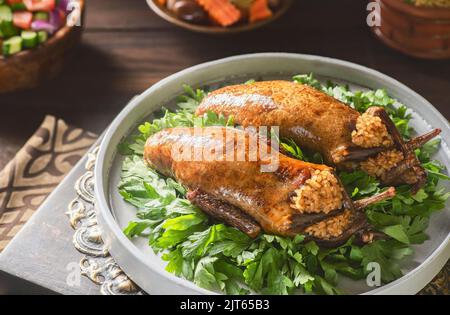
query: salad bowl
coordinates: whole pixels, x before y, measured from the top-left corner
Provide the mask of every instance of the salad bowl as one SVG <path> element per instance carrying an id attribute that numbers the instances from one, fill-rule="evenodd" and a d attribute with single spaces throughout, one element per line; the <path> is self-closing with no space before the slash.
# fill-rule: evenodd
<path id="1" fill-rule="evenodd" d="M 262 53 L 233 57 L 205 63 L 182 71 L 162 80 L 137 97 L 117 116 L 108 129 L 101 143 L 94 174 L 95 182 L 95 195 L 97 216 L 103 239 L 111 255 L 128 276 L 148 294 L 214 294 L 218 292 L 202 289 L 190 281 L 179 278 L 165 270 L 166 263 L 148 245 L 148 240 L 144 238 L 127 238 L 123 231 L 135 217 L 137 211 L 123 200 L 117 189 L 120 180 L 123 158 L 118 152 L 118 144 L 135 132 L 138 125 L 146 121 L 162 108 L 173 106 L 178 95 L 183 93 L 183 84 L 188 84 L 195 88 L 200 87 L 215 87 L 238 82 L 244 82 L 251 79 L 288 79 L 299 73 L 313 73 L 321 80 L 328 80 L 349 85 L 350 89 L 361 90 L 384 88 L 390 96 L 407 105 L 412 115 L 411 124 L 419 134 L 430 130 L 431 126 L 442 129 L 442 145 L 436 156 L 446 167 L 450 167 L 450 152 L 445 139 L 450 139 L 450 127 L 448 122 L 432 105 L 419 95 L 399 82 L 383 74 L 368 68 L 344 61 L 317 56 L 281 53 Z M 369 287 L 364 280 L 355 281 L 343 278 L 339 286 L 342 290 L 351 294 L 414 294 L 421 290 L 439 271 L 450 257 L 450 207 L 434 214 L 431 218 L 427 233 L 430 237 L 424 244 L 414 246 L 414 254 L 406 259 L 401 266 L 404 276 L 390 283 L 380 287 Z"/>
<path id="2" fill-rule="evenodd" d="M 6 57 L 0 54 L 0 93 L 4 93 L 33 88 L 38 86 L 43 81 L 48 80 L 54 77 L 61 71 L 73 48 L 81 40 L 82 28 L 82 20 L 85 7 L 85 0 L 75 0 L 71 5 L 73 10 L 67 17 L 67 23 L 57 31 L 44 43 L 30 50 L 24 50 L 12 56 Z"/>

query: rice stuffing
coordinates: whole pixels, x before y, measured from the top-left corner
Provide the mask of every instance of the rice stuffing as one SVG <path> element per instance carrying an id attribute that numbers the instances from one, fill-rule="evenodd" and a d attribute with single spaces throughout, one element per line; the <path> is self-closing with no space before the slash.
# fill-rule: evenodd
<path id="1" fill-rule="evenodd" d="M 311 175 L 311 176 L 299 189 L 295 190 L 295 195 L 292 199 L 293 203 L 291 207 L 297 210 L 301 213 L 328 213 L 333 210 L 340 209 L 342 206 L 343 194 L 341 186 L 333 173 L 328 170 L 315 170 Z"/>
<path id="2" fill-rule="evenodd" d="M 356 129 L 352 133 L 352 141 L 354 144 L 364 148 L 383 147 L 388 147 L 393 145 L 393 141 L 387 130 L 385 125 L 379 117 L 364 113 L 357 120 L 356 125 Z"/>

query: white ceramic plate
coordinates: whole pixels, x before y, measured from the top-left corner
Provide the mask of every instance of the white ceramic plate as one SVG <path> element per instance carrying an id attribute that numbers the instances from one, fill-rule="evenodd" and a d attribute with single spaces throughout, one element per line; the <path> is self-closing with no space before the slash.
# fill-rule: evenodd
<path id="1" fill-rule="evenodd" d="M 162 106 L 173 104 L 176 97 L 182 93 L 182 85 L 186 83 L 194 87 L 240 82 L 251 78 L 264 79 L 282 78 L 290 80 L 293 74 L 313 72 L 317 77 L 347 83 L 354 89 L 368 89 L 385 88 L 389 94 L 408 106 L 413 112 L 412 126 L 420 133 L 428 131 L 433 127 L 442 129 L 443 145 L 437 156 L 446 166 L 450 167 L 450 153 L 445 139 L 450 139 L 450 127 L 447 121 L 432 105 L 419 95 L 397 81 L 374 70 L 344 61 L 316 56 L 279 53 L 264 53 L 233 57 L 198 65 L 175 74 L 157 83 L 131 102 L 115 119 L 109 128 L 101 144 L 95 174 L 96 187 L 95 192 L 99 223 L 102 229 L 102 236 L 110 250 L 111 254 L 124 271 L 142 288 L 150 294 L 208 294 L 215 293 L 198 287 L 191 282 L 177 277 L 164 270 L 165 263 L 154 254 L 144 238 L 133 240 L 126 238 L 122 231 L 129 221 L 135 219 L 136 210 L 122 200 L 117 190 L 122 158 L 117 152 L 117 145 L 126 137 L 135 131 L 137 126 Z M 390 294 L 415 294 L 432 279 L 448 260 L 450 255 L 450 207 L 432 216 L 428 232 L 430 239 L 423 244 L 415 247 L 415 254 L 404 262 L 403 269 L 405 276 L 387 285 L 377 288 L 370 288 L 362 281 L 343 280 L 340 286 L 349 293 Z"/>

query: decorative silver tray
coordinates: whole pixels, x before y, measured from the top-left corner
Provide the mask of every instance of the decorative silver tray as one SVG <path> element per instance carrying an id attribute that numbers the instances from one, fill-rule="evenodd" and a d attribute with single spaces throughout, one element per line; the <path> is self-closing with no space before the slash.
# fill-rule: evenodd
<path id="1" fill-rule="evenodd" d="M 99 257 L 103 255 L 102 251 L 106 250 L 133 281 L 148 293 L 155 294 L 212 294 L 216 293 L 198 287 L 191 282 L 178 278 L 164 270 L 164 262 L 151 250 L 145 239 L 129 240 L 121 231 L 135 216 L 135 209 L 123 201 L 116 189 L 119 180 L 122 157 L 117 154 L 117 145 L 148 117 L 163 106 L 173 104 L 176 96 L 182 93 L 182 84 L 187 83 L 195 87 L 224 83 L 241 82 L 251 78 L 271 79 L 276 78 L 289 78 L 292 74 L 312 72 L 320 78 L 328 78 L 335 81 L 348 83 L 351 88 L 363 89 L 370 88 L 384 88 L 394 97 L 409 107 L 413 112 L 412 124 L 419 133 L 429 131 L 431 126 L 442 129 L 443 145 L 437 156 L 446 166 L 450 168 L 450 153 L 446 140 L 450 138 L 450 126 L 444 117 L 429 103 L 419 95 L 397 81 L 374 70 L 350 63 L 338 60 L 314 56 L 278 53 L 268 53 L 239 56 L 220 60 L 196 66 L 177 73 L 159 82 L 131 102 L 114 120 L 101 143 L 94 173 L 95 183 L 95 208 L 102 237 L 105 242 L 104 247 L 98 249 Z M 450 207 L 443 211 L 438 213 L 432 217 L 428 231 L 430 238 L 425 244 L 415 247 L 415 254 L 403 264 L 405 276 L 385 286 L 374 289 L 368 288 L 364 281 L 343 281 L 342 288 L 347 292 L 355 294 L 365 293 L 372 294 L 415 294 L 438 273 L 450 256 Z M 98 231 L 96 226 L 86 237 L 96 239 Z M 89 265 L 81 267 L 87 273 L 96 268 Z M 130 290 L 134 293 L 137 289 L 130 285 Z M 79 215 L 74 211 L 75 218 Z"/>
<path id="2" fill-rule="evenodd" d="M 94 186 L 93 173 L 97 157 L 98 146 L 93 151 L 88 153 L 88 157 L 85 166 L 85 172 L 76 182 L 74 187 L 77 197 L 69 203 L 67 213 L 70 224 L 75 231 L 73 238 L 73 244 L 78 251 L 85 255 L 80 262 L 80 266 L 81 274 L 87 277 L 92 281 L 100 286 L 100 293 L 104 295 L 125 295 L 142 294 L 142 291 L 131 281 L 114 261 L 110 255 L 106 246 L 102 239 L 100 229 L 97 223 L 97 217 L 95 211 L 95 201 L 93 191 Z"/>

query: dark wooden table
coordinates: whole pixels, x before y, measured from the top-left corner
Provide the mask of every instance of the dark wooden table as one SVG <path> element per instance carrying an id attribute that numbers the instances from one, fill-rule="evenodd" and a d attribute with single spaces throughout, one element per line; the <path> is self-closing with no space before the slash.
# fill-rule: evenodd
<path id="1" fill-rule="evenodd" d="M 56 79 L 32 91 L 0 96 L 0 170 L 7 163 L 37 127 L 46 114 L 52 114 L 65 119 L 69 123 L 100 133 L 123 107 L 131 97 L 141 92 L 160 79 L 184 68 L 206 61 L 243 53 L 277 51 L 313 54 L 334 57 L 358 63 L 379 70 L 401 81 L 425 97 L 450 119 L 450 61 L 427 61 L 410 58 L 385 47 L 372 36 L 366 24 L 366 0 L 296 0 L 292 9 L 279 21 L 263 29 L 249 33 L 217 37 L 192 33 L 171 25 L 159 18 L 148 9 L 145 0 L 88 0 L 83 42 L 75 51 L 75 57 L 63 73 Z"/>

